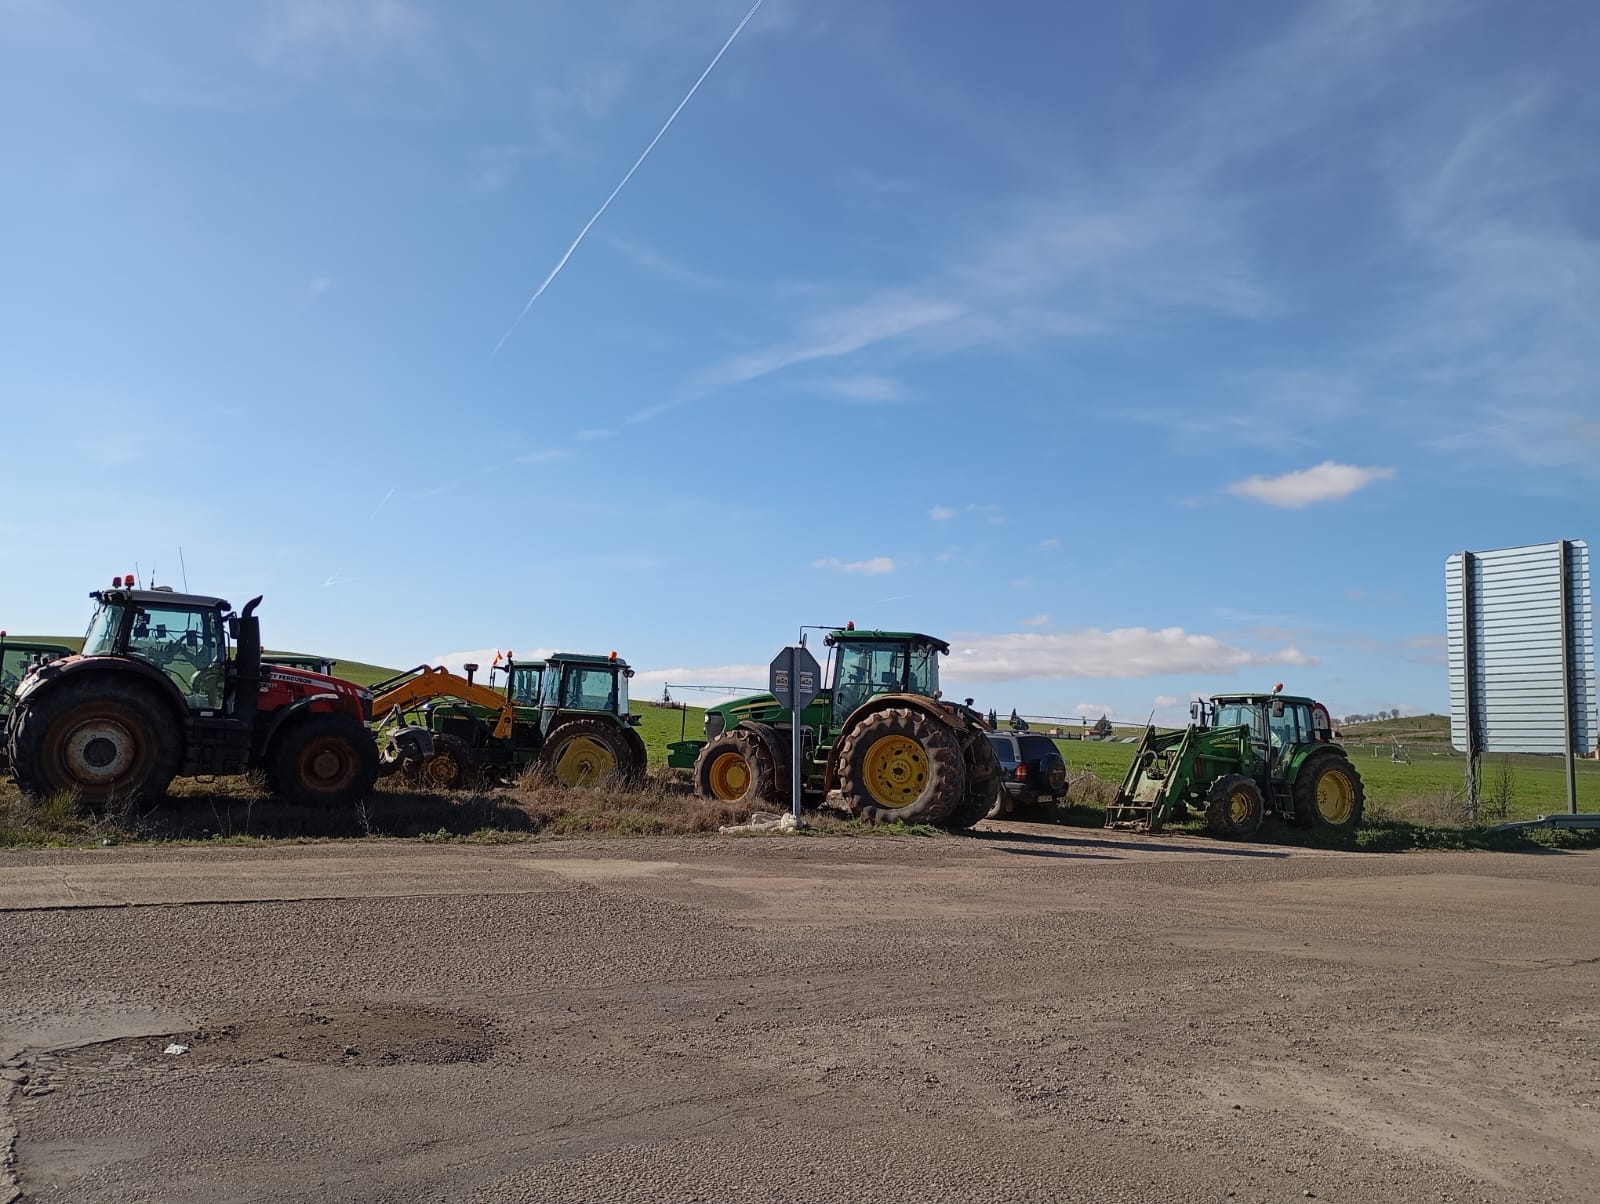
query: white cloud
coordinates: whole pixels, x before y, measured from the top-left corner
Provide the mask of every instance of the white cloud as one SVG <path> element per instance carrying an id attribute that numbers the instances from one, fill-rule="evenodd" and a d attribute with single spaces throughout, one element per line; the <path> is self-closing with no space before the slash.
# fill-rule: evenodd
<path id="1" fill-rule="evenodd" d="M 864 403 L 880 403 L 896 401 L 902 399 L 903 391 L 898 381 L 886 376 L 873 374 L 860 374 L 820 380 L 817 386 L 823 391 L 853 402 Z"/>
<path id="2" fill-rule="evenodd" d="M 885 556 L 877 556 L 869 559 L 850 562 L 843 562 L 835 558 L 818 559 L 813 561 L 813 567 L 832 569 L 843 572 L 870 575 L 886 574 L 895 570 L 895 564 L 892 558 Z"/>
<path id="3" fill-rule="evenodd" d="M 1287 473 L 1276 477 L 1253 476 L 1226 486 L 1229 493 L 1274 506 L 1299 509 L 1311 504 L 1345 498 L 1375 481 L 1395 478 L 1395 469 L 1387 467 L 1364 467 L 1342 464 L 1329 460 L 1311 468 Z"/>
<path id="4" fill-rule="evenodd" d="M 485 648 L 448 652 L 431 657 L 426 663 L 432 666 L 442 665 L 453 672 L 464 675 L 466 664 L 471 663 L 479 666 L 472 679 L 476 682 L 486 682 L 497 653 L 504 655 L 513 652 L 513 648 Z M 525 648 L 515 649 L 517 658 L 524 661 L 539 660 L 552 654 L 557 650 L 530 645 Z"/>
<path id="5" fill-rule="evenodd" d="M 1043 548 L 1050 549 L 1059 547 L 1061 542 L 1059 538 L 1055 537 L 1049 537 L 1040 541 L 1039 547 Z"/>
<path id="6" fill-rule="evenodd" d="M 308 298 L 315 299 L 329 290 L 333 284 L 333 277 L 323 274 L 315 277 L 308 282 L 305 292 Z"/>
<path id="7" fill-rule="evenodd" d="M 1165 708 L 1177 706 L 1180 700 L 1177 697 L 1169 695 L 1158 695 L 1153 700 L 1154 707 Z"/>
<path id="8" fill-rule="evenodd" d="M 963 681 L 1000 681 L 1077 678 L 1122 679 L 1178 674 L 1228 674 L 1240 669 L 1278 665 L 1306 666 L 1321 663 L 1292 646 L 1261 650 L 1231 644 L 1215 636 L 1188 632 L 1178 627 L 1155 630 L 1139 627 L 1108 630 L 1093 628 L 1057 633 L 1026 632 L 966 637 L 952 643 L 953 654 L 947 662 L 951 678 Z"/>
<path id="9" fill-rule="evenodd" d="M 1019 578 L 1009 581 L 1012 588 L 1023 590 L 1031 588 L 1033 584 L 1032 578 Z"/>
<path id="10" fill-rule="evenodd" d="M 1025 621 L 1024 625 L 1031 627 L 1041 627 L 1050 624 L 1050 615 L 1042 613 L 1033 616 Z"/>
<path id="11" fill-rule="evenodd" d="M 929 514 L 930 519 L 937 521 L 946 521 L 954 517 L 955 511 L 950 508 L 942 506 L 936 506 L 930 509 Z"/>
<path id="12" fill-rule="evenodd" d="M 1110 717 L 1114 714 L 1115 708 L 1108 703 L 1098 702 L 1078 702 L 1070 710 L 1070 714 L 1081 717 L 1087 717 L 1091 722 L 1103 715 Z"/>

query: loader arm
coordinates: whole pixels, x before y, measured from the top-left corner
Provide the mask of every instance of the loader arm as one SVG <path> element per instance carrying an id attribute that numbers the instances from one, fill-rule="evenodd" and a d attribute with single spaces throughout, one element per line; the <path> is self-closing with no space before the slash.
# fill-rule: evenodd
<path id="1" fill-rule="evenodd" d="M 1152 726 L 1147 728 L 1116 797 L 1107 809 L 1105 826 L 1140 831 L 1159 831 L 1176 810 L 1203 805 L 1205 791 L 1212 781 L 1225 773 L 1250 772 L 1254 765 L 1247 727 L 1208 728 L 1192 725 L 1180 731 L 1160 733 Z"/>
<path id="2" fill-rule="evenodd" d="M 374 686 L 373 715 L 375 720 L 382 720 L 394 712 L 407 710 L 424 702 L 441 698 L 452 698 L 487 708 L 498 713 L 492 736 L 501 740 L 510 738 L 515 720 L 515 708 L 504 693 L 455 674 L 442 666 L 432 667 L 424 665 Z"/>

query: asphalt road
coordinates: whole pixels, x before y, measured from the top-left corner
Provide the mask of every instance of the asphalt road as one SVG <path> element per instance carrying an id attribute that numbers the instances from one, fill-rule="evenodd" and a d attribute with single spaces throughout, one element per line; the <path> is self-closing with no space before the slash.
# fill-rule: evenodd
<path id="1" fill-rule="evenodd" d="M 561 842 L 482 847 L 391 842 L 0 854 L 0 1150 L 0 1201 L 435 1201 L 1591 1201 L 1600 1183 L 1600 853 L 1352 855 L 1217 844 L 1203 838 L 1142 839 L 1016 826 L 967 839 L 765 837 Z"/>

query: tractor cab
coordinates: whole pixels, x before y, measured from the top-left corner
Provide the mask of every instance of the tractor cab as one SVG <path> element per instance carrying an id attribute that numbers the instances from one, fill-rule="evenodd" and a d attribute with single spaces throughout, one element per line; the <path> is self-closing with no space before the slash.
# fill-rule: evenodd
<path id="1" fill-rule="evenodd" d="M 83 641 L 83 657 L 131 657 L 153 666 L 170 679 L 192 711 L 216 711 L 223 708 L 229 650 L 225 620 L 230 604 L 220 598 L 176 593 L 169 588 L 157 587 L 147 590 L 115 588 L 90 594 L 97 604 Z"/>
<path id="2" fill-rule="evenodd" d="M 824 641 L 830 650 L 831 671 L 825 678 L 831 682 L 832 714 L 841 720 L 875 695 L 901 693 L 937 698 L 940 694 L 938 657 L 950 650 L 946 642 L 920 633 L 855 630 L 853 625 L 829 634 Z"/>
<path id="3" fill-rule="evenodd" d="M 12 698 L 24 679 L 34 669 L 55 660 L 72 655 L 72 649 L 65 645 L 47 642 L 7 640 L 5 631 L 0 631 L 0 733 L 3 733 L 4 721 L 11 708 Z"/>
<path id="4" fill-rule="evenodd" d="M 628 682 L 635 672 L 613 652 L 606 656 L 587 654 L 557 653 L 547 658 L 542 667 L 539 700 L 541 725 L 547 734 L 556 721 L 575 712 L 584 712 L 611 715 L 629 725 L 636 725 L 641 719 L 629 713 Z"/>
<path id="5" fill-rule="evenodd" d="M 541 698 L 543 674 L 546 666 L 544 661 L 518 662 L 509 659 L 502 671 L 506 673 L 506 697 L 514 707 L 539 707 Z M 491 678 L 497 670 L 491 668 Z"/>
<path id="6" fill-rule="evenodd" d="M 1246 727 L 1251 749 L 1272 780 L 1281 782 L 1294 754 L 1308 747 L 1332 742 L 1331 720 L 1326 707 L 1310 698 L 1284 695 L 1275 690 L 1266 694 L 1236 694 L 1214 695 L 1209 703 L 1197 702 L 1195 717 L 1203 727 L 1214 728 Z"/>

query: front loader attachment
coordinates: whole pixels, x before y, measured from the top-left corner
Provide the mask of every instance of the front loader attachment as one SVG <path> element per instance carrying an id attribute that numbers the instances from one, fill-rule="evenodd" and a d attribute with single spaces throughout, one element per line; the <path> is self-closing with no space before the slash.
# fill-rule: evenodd
<path id="1" fill-rule="evenodd" d="M 1129 770 L 1113 802 L 1107 808 L 1105 827 L 1137 831 L 1159 831 L 1170 818 L 1182 816 L 1190 805 L 1203 808 L 1206 792 L 1215 779 L 1227 773 L 1250 772 L 1253 762 L 1247 727 L 1207 728 L 1193 724 L 1183 730 L 1158 734 L 1153 726 L 1147 727 Z"/>

